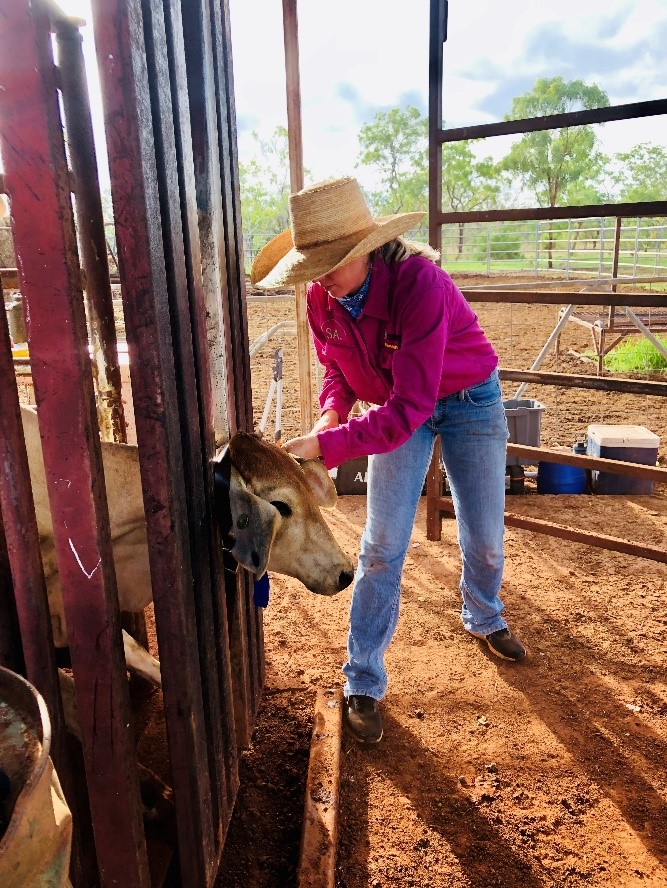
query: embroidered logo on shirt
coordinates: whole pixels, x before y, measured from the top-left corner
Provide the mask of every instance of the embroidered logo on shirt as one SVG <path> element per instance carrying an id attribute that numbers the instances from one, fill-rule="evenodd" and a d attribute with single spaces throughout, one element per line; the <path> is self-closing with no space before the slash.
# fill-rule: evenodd
<path id="1" fill-rule="evenodd" d="M 397 350 L 400 348 L 401 340 L 401 336 L 396 334 L 390 334 L 385 331 L 384 338 L 384 347 L 393 350 Z"/>
<path id="2" fill-rule="evenodd" d="M 342 341 L 347 338 L 344 329 L 334 321 L 328 321 L 323 326 L 323 332 L 328 340 L 337 341 Z"/>

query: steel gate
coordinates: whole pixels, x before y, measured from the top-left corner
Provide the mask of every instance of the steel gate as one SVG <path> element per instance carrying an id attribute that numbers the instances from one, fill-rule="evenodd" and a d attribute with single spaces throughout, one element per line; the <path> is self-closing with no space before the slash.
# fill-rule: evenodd
<path id="1" fill-rule="evenodd" d="M 212 456 L 233 431 L 253 427 L 239 203 L 229 19 L 227 0 L 93 0 L 93 22 L 103 97 L 107 151 L 149 548 L 149 555 L 183 885 L 205 886 L 213 884 L 238 786 L 238 748 L 249 740 L 264 678 L 261 612 L 254 607 L 247 574 L 225 572 L 212 516 Z M 78 829 L 72 863 L 73 884 L 149 886 L 151 879 L 140 801 L 98 429 L 97 404 L 112 433 L 122 439 L 124 424 L 99 189 L 79 27 L 47 0 L 2 0 L 0 19 L 0 142 L 21 291 L 27 323 L 29 348 L 83 743 L 87 799 L 76 797 L 74 766 L 66 742 L 15 378 L 4 311 L 0 313 L 0 501 L 6 547 L 0 533 L 0 649 L 3 665 L 22 670 L 47 700 L 54 724 L 53 757 L 77 821 L 89 804 L 96 855 Z"/>

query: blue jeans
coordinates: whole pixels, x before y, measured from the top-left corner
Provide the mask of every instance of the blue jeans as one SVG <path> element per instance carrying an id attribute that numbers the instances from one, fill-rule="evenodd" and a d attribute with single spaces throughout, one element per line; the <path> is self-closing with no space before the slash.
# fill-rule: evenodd
<path id="1" fill-rule="evenodd" d="M 503 604 L 499 597 L 504 561 L 503 547 L 507 426 L 497 371 L 480 384 L 437 401 L 433 414 L 402 446 L 389 453 L 368 457 L 367 520 L 363 535 L 351 604 L 347 662 L 343 668 L 346 679 L 344 695 L 363 694 L 381 700 L 388 686 L 383 657 L 397 626 L 402 570 L 436 435 L 441 437 L 441 451 L 455 509 L 462 560 L 460 587 L 462 598 L 461 619 L 466 630 L 485 635 L 508 626 L 502 616 Z"/>

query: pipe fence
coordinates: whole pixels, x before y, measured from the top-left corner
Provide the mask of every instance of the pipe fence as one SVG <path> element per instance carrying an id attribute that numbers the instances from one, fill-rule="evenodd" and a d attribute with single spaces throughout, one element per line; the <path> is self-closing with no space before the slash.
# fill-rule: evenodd
<path id="1" fill-rule="evenodd" d="M 636 217 L 617 220 L 605 216 L 580 219 L 503 222 L 455 223 L 442 226 L 442 265 L 453 272 L 488 273 L 509 272 L 539 275 L 556 271 L 565 278 L 586 276 L 597 277 L 610 276 L 614 268 L 618 228 L 618 276 L 637 277 L 638 273 L 657 276 L 667 274 L 667 220 Z M 244 253 L 247 272 L 258 252 L 276 233 L 263 231 L 252 232 L 244 231 Z M 428 244 L 428 228 L 409 231 L 407 238 Z"/>

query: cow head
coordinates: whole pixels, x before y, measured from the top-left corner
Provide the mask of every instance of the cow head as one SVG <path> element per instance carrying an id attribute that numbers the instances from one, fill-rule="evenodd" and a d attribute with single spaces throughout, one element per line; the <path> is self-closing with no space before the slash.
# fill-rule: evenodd
<path id="1" fill-rule="evenodd" d="M 237 561 L 260 577 L 266 569 L 298 578 L 310 591 L 318 594 L 333 595 L 350 585 L 353 579 L 353 567 L 350 560 L 342 551 L 321 514 L 320 508 L 334 508 L 336 501 L 335 487 L 324 465 L 318 460 L 309 460 L 299 463 L 289 454 L 251 434 L 238 432 L 231 439 L 229 445 L 232 467 L 230 494 L 234 543 L 231 550 Z"/>

